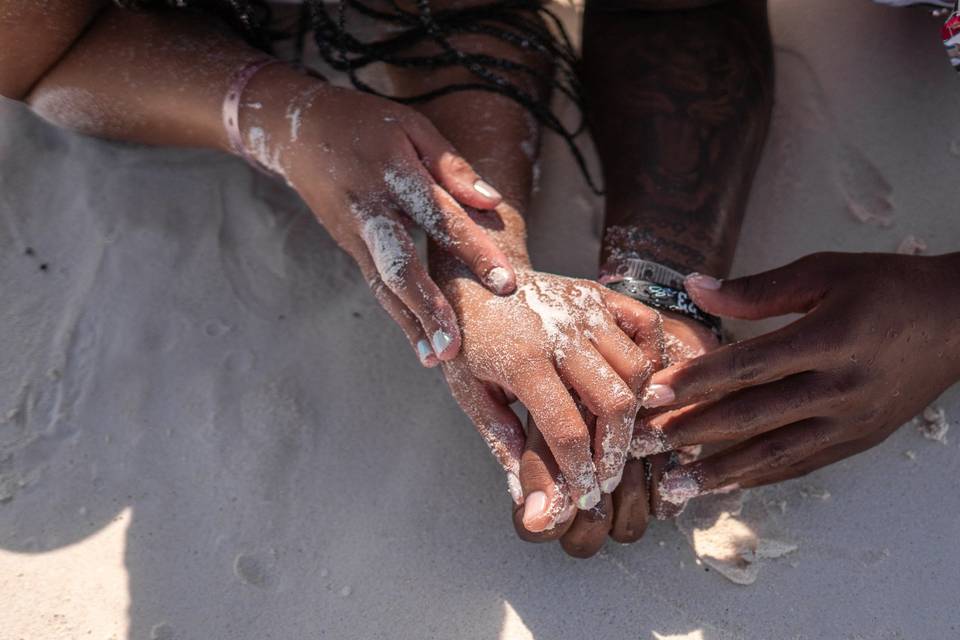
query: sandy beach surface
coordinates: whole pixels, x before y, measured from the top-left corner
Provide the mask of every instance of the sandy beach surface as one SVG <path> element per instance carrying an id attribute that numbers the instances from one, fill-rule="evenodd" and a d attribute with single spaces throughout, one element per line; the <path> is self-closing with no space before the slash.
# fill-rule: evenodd
<path id="1" fill-rule="evenodd" d="M 960 637 L 960 433 L 948 432 L 945 443 L 924 438 L 909 424 L 875 450 L 799 480 L 739 497 L 727 532 L 710 532 L 710 512 L 683 525 L 702 553 L 714 533 L 759 539 L 750 585 L 734 584 L 698 555 L 674 522 L 655 523 L 643 541 L 628 547 L 611 543 L 592 561 L 568 559 L 557 545 L 532 546 L 514 537 L 503 475 L 448 392 L 438 371 L 421 368 L 354 268 L 290 191 L 231 158 L 201 151 L 147 149 L 98 141 L 55 129 L 7 101 L 0 115 L 0 640 L 119 639 L 530 639 L 935 639 Z M 884 8 L 863 0 L 771 0 L 779 82 L 774 126 L 751 200 L 735 271 L 740 274 L 776 266 L 815 250 L 894 251 L 909 234 L 925 241 L 931 254 L 960 249 L 960 78 L 951 71 L 938 39 L 940 22 L 923 12 Z M 595 276 L 600 210 L 557 140 L 548 137 L 530 232 L 535 264 L 544 271 Z M 960 416 L 960 391 L 954 387 L 939 402 L 949 419 Z M 739 324 L 733 330 L 743 337 L 764 327 Z"/>

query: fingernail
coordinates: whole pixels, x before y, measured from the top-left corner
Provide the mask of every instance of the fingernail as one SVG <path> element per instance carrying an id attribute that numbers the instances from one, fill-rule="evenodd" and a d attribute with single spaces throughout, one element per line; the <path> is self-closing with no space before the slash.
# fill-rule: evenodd
<path id="1" fill-rule="evenodd" d="M 651 408 L 663 406 L 669 404 L 675 400 L 675 395 L 673 389 L 667 385 L 659 384 L 649 384 L 642 393 L 641 404 L 644 407 Z"/>
<path id="2" fill-rule="evenodd" d="M 524 505 L 523 524 L 529 531 L 536 532 L 542 531 L 546 522 L 541 524 L 537 521 L 547 515 L 548 505 L 548 498 L 545 492 L 541 491 L 536 491 L 526 496 Z"/>
<path id="3" fill-rule="evenodd" d="M 520 482 L 516 472 L 507 472 L 507 479 L 508 491 L 516 505 L 524 505 L 524 499 Z"/>
<path id="4" fill-rule="evenodd" d="M 492 199 L 501 199 L 501 194 L 490 185 L 481 179 L 478 179 L 473 186 L 476 191 L 485 197 Z"/>
<path id="5" fill-rule="evenodd" d="M 508 270 L 502 267 L 495 267 L 486 274 L 485 283 L 493 290 L 499 294 L 507 293 L 510 282 L 510 274 Z"/>
<path id="6" fill-rule="evenodd" d="M 701 494 L 701 485 L 688 469 L 681 468 L 665 473 L 662 477 L 659 484 L 659 494 L 662 501 L 677 505 L 682 505 Z"/>
<path id="7" fill-rule="evenodd" d="M 622 479 L 624 469 L 621 466 L 619 472 L 614 476 L 607 478 L 601 485 L 602 493 L 610 494 L 618 487 Z"/>
<path id="8" fill-rule="evenodd" d="M 418 341 L 416 346 L 419 358 L 426 367 L 433 363 L 431 362 L 435 357 L 434 353 L 430 346 L 429 342 L 425 339 L 422 339 Z"/>
<path id="9" fill-rule="evenodd" d="M 432 343 L 434 351 L 438 355 L 444 351 L 453 341 L 452 337 L 443 330 L 436 330 L 432 337 Z"/>
<path id="10" fill-rule="evenodd" d="M 684 283 L 686 287 L 691 287 L 707 290 L 716 290 L 720 289 L 722 285 L 722 281 L 710 276 L 698 273 L 694 273 L 686 276 Z"/>
<path id="11" fill-rule="evenodd" d="M 582 510 L 591 509 L 599 503 L 602 494 L 599 486 L 595 486 L 590 491 L 579 498 L 577 502 L 577 507 Z"/>

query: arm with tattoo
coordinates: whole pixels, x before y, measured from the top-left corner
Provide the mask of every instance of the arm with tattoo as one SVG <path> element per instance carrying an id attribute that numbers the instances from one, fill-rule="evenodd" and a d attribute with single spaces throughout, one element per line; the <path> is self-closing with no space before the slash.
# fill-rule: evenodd
<path id="1" fill-rule="evenodd" d="M 606 9 L 603 3 L 588 5 L 584 28 L 584 82 L 587 90 L 590 122 L 602 162 L 607 190 L 606 219 L 602 260 L 605 272 L 614 270 L 619 259 L 640 258 L 658 262 L 684 273 L 698 271 L 725 276 L 729 269 L 753 176 L 762 149 L 771 113 L 773 80 L 771 48 L 764 0 L 736 0 L 699 8 L 658 11 Z"/>

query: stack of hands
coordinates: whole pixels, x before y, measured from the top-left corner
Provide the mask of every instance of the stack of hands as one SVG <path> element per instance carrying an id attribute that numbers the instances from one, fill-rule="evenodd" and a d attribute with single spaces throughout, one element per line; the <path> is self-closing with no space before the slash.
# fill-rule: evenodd
<path id="1" fill-rule="evenodd" d="M 642 536 L 649 516 L 670 517 L 697 495 L 790 479 L 876 445 L 960 377 L 960 254 L 928 257 L 875 254 L 817 254 L 766 273 L 724 282 L 691 274 L 684 287 L 699 307 L 717 316 L 755 320 L 799 312 L 800 319 L 775 332 L 723 346 L 698 320 L 659 312 L 598 283 L 536 272 L 527 257 L 522 207 L 529 192 L 532 156 L 528 114 L 512 102 L 476 92 L 431 101 L 418 111 L 387 100 L 320 82 L 283 65 L 270 65 L 244 85 L 236 124 L 246 154 L 285 178 L 359 267 L 380 303 L 403 330 L 424 366 L 442 366 L 451 390 L 505 470 L 520 537 L 537 541 L 558 539 L 569 554 L 589 557 L 608 536 L 627 543 Z M 13 3 L 0 30 L 12 39 L 8 56 L 0 55 L 0 94 L 25 101 L 50 121 L 88 133 L 138 142 L 232 149 L 221 112 L 234 73 L 264 55 L 194 13 L 101 10 L 100 2 L 58 1 L 60 21 L 44 40 L 18 24 L 46 24 L 48 12 L 29 3 Z M 599 139 L 611 158 L 627 158 L 626 179 L 639 175 L 654 196 L 644 211 L 678 208 L 677 216 L 630 222 L 642 238 L 703 212 L 742 210 L 753 160 L 763 142 L 764 93 L 738 95 L 734 105 L 723 81 L 745 86 L 738 72 L 727 78 L 696 66 L 701 55 L 682 55 L 645 73 L 642 57 L 612 41 L 611 55 L 630 55 L 634 85 L 677 93 L 637 101 L 629 91 L 612 92 L 596 104 L 693 104 L 631 118 L 635 140 L 617 128 Z M 740 219 L 702 215 L 725 229 L 697 228 L 705 256 L 725 252 L 713 239 L 734 237 Z M 739 21 L 726 32 L 715 28 L 716 19 L 740 20 L 727 6 L 703 11 L 710 28 L 702 32 L 738 43 Z M 432 242 L 427 264 L 418 258 L 408 229 L 420 225 Z M 509 200 L 482 179 L 445 136 L 502 183 Z M 454 68 L 416 76 L 420 83 L 457 81 Z M 602 57 L 586 77 L 601 84 L 603 70 L 627 71 Z M 711 177 L 714 187 L 678 191 L 690 175 Z M 666 29 L 664 20 L 645 21 L 641 14 L 631 28 Z M 526 429 L 510 406 L 518 400 L 530 414 Z M 651 259 L 635 246 L 620 246 L 619 254 Z M 716 142 L 710 155 L 693 146 L 702 138 Z M 715 89 L 714 103 L 690 91 Z M 745 58 L 762 51 L 746 44 Z M 615 145 L 626 139 L 630 155 Z M 637 47 L 649 41 L 640 30 Z"/>
<path id="2" fill-rule="evenodd" d="M 804 315 L 784 328 L 756 338 L 721 346 L 708 327 L 687 317 L 654 310 L 599 283 L 534 271 L 525 252 L 523 217 L 459 155 L 426 117 L 402 106 L 328 86 L 310 91 L 323 110 L 304 118 L 298 145 L 278 145 L 281 170 L 333 235 L 356 260 L 379 301 L 401 327 L 424 366 L 441 366 L 452 392 L 502 466 L 513 501 L 513 520 L 520 537 L 533 541 L 559 540 L 566 552 L 582 558 L 597 553 L 608 536 L 626 544 L 642 537 L 649 517 L 669 518 L 695 496 L 794 478 L 878 444 L 960 377 L 960 254 L 931 257 L 873 254 L 816 254 L 767 273 L 726 281 L 695 273 L 685 280 L 686 291 L 701 309 L 721 317 L 754 320 L 796 313 Z M 283 109 L 274 114 L 267 108 L 248 115 L 251 127 L 261 125 L 281 140 L 288 125 Z M 427 265 L 418 258 L 407 228 L 417 224 L 428 234 L 432 245 Z M 525 428 L 510 405 L 519 401 L 530 415 Z M 355 171 L 340 171 L 344 158 L 357 158 Z M 359 118 L 368 125 L 360 137 L 351 124 Z M 318 169 L 331 175 L 331 180 L 315 181 Z"/>

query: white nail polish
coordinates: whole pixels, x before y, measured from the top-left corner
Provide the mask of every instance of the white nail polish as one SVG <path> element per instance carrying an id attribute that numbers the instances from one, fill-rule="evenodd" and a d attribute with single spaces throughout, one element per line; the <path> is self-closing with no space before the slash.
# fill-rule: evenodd
<path id="1" fill-rule="evenodd" d="M 498 293 L 503 293 L 505 291 L 510 279 L 510 275 L 508 270 L 502 267 L 495 267 L 488 272 L 485 278 L 486 284 L 493 290 Z"/>
<path id="2" fill-rule="evenodd" d="M 536 491 L 527 496 L 525 504 L 522 520 L 528 530 L 537 532 L 543 529 L 533 529 L 533 521 L 545 515 L 549 507 L 547 495 L 542 491 Z"/>
<path id="3" fill-rule="evenodd" d="M 435 354 L 439 355 L 441 353 L 451 344 L 453 340 L 451 336 L 442 330 L 436 330 L 432 337 L 432 343 Z"/>
<path id="4" fill-rule="evenodd" d="M 512 472 L 507 472 L 507 479 L 508 491 L 516 505 L 524 505 L 524 497 L 519 479 L 516 473 Z"/>
<path id="5" fill-rule="evenodd" d="M 481 179 L 479 179 L 473 185 L 475 190 L 486 198 L 496 199 L 501 197 L 500 193 L 497 191 L 490 185 Z"/>
<path id="6" fill-rule="evenodd" d="M 599 503 L 601 499 L 601 491 L 599 486 L 595 486 L 590 491 L 579 498 L 577 502 L 577 505 L 580 510 L 584 510 L 591 509 Z"/>
<path id="7" fill-rule="evenodd" d="M 675 400 L 675 393 L 671 387 L 661 384 L 650 384 L 643 392 L 641 399 L 641 406 L 649 408 L 653 408 L 669 404 Z"/>
<path id="8" fill-rule="evenodd" d="M 422 339 L 417 342 L 416 348 L 417 347 L 418 356 L 423 364 L 427 364 L 427 360 L 429 357 L 434 355 L 433 351 L 430 346 L 429 342 L 425 339 Z"/>
<path id="9" fill-rule="evenodd" d="M 707 290 L 719 290 L 723 282 L 710 276 L 698 273 L 694 273 L 687 276 L 684 282 L 685 286 Z"/>

